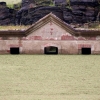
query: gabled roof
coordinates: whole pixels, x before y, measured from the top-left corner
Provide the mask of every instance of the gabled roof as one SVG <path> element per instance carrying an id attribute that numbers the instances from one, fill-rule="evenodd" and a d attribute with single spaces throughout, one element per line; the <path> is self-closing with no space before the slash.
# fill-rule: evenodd
<path id="1" fill-rule="evenodd" d="M 14 36 L 12 37 L 20 36 L 18 37 L 26 36 L 30 34 L 38 29 L 49 22 L 51 22 L 51 21 L 61 27 L 65 30 L 71 34 L 75 36 L 95 36 L 100 35 L 100 30 L 76 30 L 73 28 L 68 24 L 63 21 L 55 15 L 53 13 L 49 13 L 49 14 L 45 16 L 39 20 L 26 30 L 10 30 L 6 31 L 8 30 L 4 31 L 0 31 L 0 36 Z"/>
<path id="2" fill-rule="evenodd" d="M 55 15 L 53 13 L 49 13 L 49 14 L 45 16 L 31 26 L 30 28 L 26 30 L 25 34 L 27 35 L 31 33 L 31 32 L 36 30 L 43 26 L 44 25 L 51 21 L 57 24 L 58 25 L 62 26 L 63 30 L 64 29 L 71 34 L 75 36 L 93 36 L 100 35 L 100 30 L 75 30 L 75 28 L 73 28 L 68 24 L 63 21 Z"/>
<path id="3" fill-rule="evenodd" d="M 73 28 L 68 24 L 63 21 L 55 15 L 53 13 L 49 13 L 49 14 L 39 20 L 35 23 L 27 30 L 26 30 L 25 34 L 27 35 L 34 31 L 38 29 L 44 25 L 50 22 L 52 22 L 56 24 L 61 27 L 68 32 L 73 35 L 76 35 L 74 34 L 73 34 L 75 30 L 74 28 Z"/>

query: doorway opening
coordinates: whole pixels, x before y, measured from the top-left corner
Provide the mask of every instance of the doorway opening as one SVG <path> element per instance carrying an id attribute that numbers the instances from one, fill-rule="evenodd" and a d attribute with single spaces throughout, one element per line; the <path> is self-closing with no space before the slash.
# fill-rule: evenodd
<path id="1" fill-rule="evenodd" d="M 82 48 L 81 51 L 83 55 L 87 55 L 91 54 L 91 48 Z"/>
<path id="2" fill-rule="evenodd" d="M 47 46 L 49 47 L 45 47 L 44 50 L 44 54 L 58 54 L 58 48 L 54 46 Z"/>
<path id="3" fill-rule="evenodd" d="M 10 50 L 10 54 L 19 54 L 20 52 L 19 51 L 19 47 L 11 47 Z"/>

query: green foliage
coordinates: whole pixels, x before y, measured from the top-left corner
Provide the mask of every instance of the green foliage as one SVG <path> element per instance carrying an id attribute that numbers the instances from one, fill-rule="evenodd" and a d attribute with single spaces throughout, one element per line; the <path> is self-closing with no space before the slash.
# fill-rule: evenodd
<path id="1" fill-rule="evenodd" d="M 55 6 L 53 2 L 51 2 L 49 6 Z"/>
<path id="2" fill-rule="evenodd" d="M 13 4 L 9 4 L 6 6 L 13 9 L 14 7 L 14 5 Z"/>
<path id="3" fill-rule="evenodd" d="M 14 9 L 16 5 L 17 10 L 18 8 L 19 10 L 21 6 L 21 2 L 14 4 L 8 4 L 7 7 Z"/>
<path id="4" fill-rule="evenodd" d="M 7 3 L 7 5 L 11 4 L 9 5 L 13 4 L 16 4 L 22 1 L 23 0 L 0 0 L 1 3 L 3 1 Z"/>

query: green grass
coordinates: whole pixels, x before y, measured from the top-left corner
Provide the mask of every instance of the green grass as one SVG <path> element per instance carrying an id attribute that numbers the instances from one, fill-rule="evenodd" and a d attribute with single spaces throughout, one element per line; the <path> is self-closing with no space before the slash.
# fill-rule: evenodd
<path id="1" fill-rule="evenodd" d="M 98 55 L 93 55 L 87 56 L 83 55 L 0 55 L 0 100 L 100 100 L 100 56 Z"/>

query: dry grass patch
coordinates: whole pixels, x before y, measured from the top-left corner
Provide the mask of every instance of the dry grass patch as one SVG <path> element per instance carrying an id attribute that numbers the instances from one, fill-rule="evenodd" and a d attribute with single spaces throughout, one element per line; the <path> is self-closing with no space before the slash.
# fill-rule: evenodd
<path id="1" fill-rule="evenodd" d="M 29 25 L 25 26 L 21 25 L 19 26 L 0 26 L 0 30 L 2 31 L 3 30 L 25 30 L 29 28 L 31 26 Z"/>
<path id="2" fill-rule="evenodd" d="M 100 56 L 94 55 L 89 56 L 73 55 L 47 55 L 0 55 L 0 100 L 100 100 Z"/>

